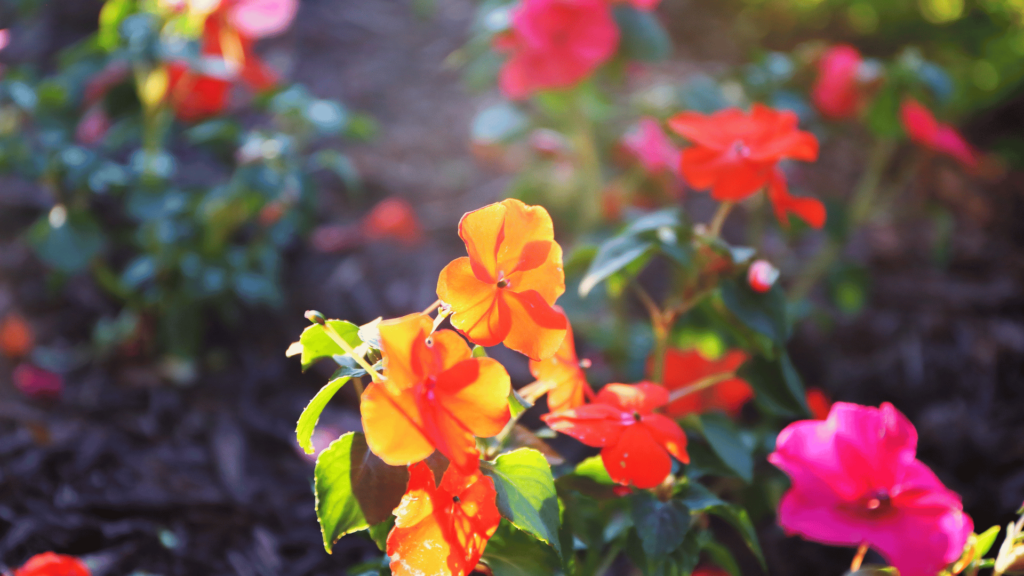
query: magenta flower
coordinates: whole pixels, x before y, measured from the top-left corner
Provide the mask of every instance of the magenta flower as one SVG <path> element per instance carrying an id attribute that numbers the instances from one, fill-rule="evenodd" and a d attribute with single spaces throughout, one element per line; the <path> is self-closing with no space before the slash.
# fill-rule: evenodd
<path id="1" fill-rule="evenodd" d="M 655 119 L 651 117 L 643 117 L 637 124 L 626 133 L 622 140 L 625 146 L 648 172 L 654 174 L 664 171 L 678 173 L 679 161 L 681 150 L 675 146 L 662 129 L 661 124 Z"/>
<path id="2" fill-rule="evenodd" d="M 835 546 L 857 546 L 867 542 L 904 576 L 933 576 L 959 557 L 973 528 L 973 522 L 962 510 L 961 497 L 946 488 L 928 467 L 916 458 L 917 432 L 911 423 L 888 402 L 877 408 L 837 402 L 832 407 L 826 420 L 799 421 L 788 426 L 778 435 L 776 450 L 769 457 L 769 461 L 787 473 L 793 484 L 780 503 L 779 522 L 786 531 L 808 539 Z"/>
<path id="3" fill-rule="evenodd" d="M 900 112 L 902 125 L 912 141 L 924 147 L 957 160 L 963 166 L 969 170 L 976 168 L 979 162 L 978 153 L 953 126 L 939 122 L 931 111 L 912 98 L 907 98 L 902 102 Z"/>

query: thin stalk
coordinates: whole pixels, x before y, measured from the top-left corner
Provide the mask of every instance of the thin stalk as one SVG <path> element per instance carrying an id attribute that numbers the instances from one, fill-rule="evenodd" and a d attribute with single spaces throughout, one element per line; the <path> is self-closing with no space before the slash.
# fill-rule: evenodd
<path id="1" fill-rule="evenodd" d="M 735 373 L 728 372 L 712 375 L 704 378 L 689 386 L 672 392 L 669 397 L 669 403 L 674 402 L 680 399 L 708 388 L 735 377 Z"/>
<path id="2" fill-rule="evenodd" d="M 653 362 L 651 380 L 656 383 L 661 383 L 663 379 L 664 367 L 671 327 L 675 318 L 675 314 L 663 312 L 650 295 L 638 284 L 634 282 L 633 287 L 638 297 L 648 312 L 651 320 L 654 339 Z"/>
<path id="3" fill-rule="evenodd" d="M 336 330 L 328 322 L 318 323 L 326 334 L 363 368 L 370 376 L 373 382 L 379 382 L 383 380 L 382 376 L 374 370 L 372 366 L 361 356 L 355 352 L 352 346 L 340 336 Z"/>
<path id="4" fill-rule="evenodd" d="M 596 568 L 594 572 L 594 576 L 603 576 L 610 568 L 612 564 L 618 556 L 622 549 L 622 545 L 618 542 L 614 542 L 610 547 L 603 557 L 600 563 Z"/>
<path id="5" fill-rule="evenodd" d="M 576 105 L 572 117 L 574 126 L 572 137 L 573 148 L 576 153 L 581 174 L 583 196 L 580 203 L 581 226 L 586 228 L 596 222 L 600 214 L 601 198 L 603 187 L 603 179 L 601 171 L 600 157 L 595 142 L 595 138 L 591 123 L 582 110 L 582 106 Z"/>
<path id="6" fill-rule="evenodd" d="M 439 307 L 443 302 L 439 299 L 432 304 L 421 313 L 426 315 L 431 313 Z"/>
<path id="7" fill-rule="evenodd" d="M 859 547 L 856 554 L 851 563 L 850 568 L 850 573 L 855 572 L 859 570 L 862 564 L 867 552 L 869 548 L 869 544 L 867 542 L 863 542 Z"/>
<path id="8" fill-rule="evenodd" d="M 721 203 L 713 218 L 708 226 L 708 235 L 713 238 L 718 237 L 720 234 L 725 220 L 735 205 L 735 203 L 727 201 Z"/>

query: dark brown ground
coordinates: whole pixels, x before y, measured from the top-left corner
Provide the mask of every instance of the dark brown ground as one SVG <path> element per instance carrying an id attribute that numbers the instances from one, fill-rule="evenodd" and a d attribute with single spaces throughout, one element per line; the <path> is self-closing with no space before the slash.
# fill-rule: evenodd
<path id="1" fill-rule="evenodd" d="M 9 385 L 10 363 L 0 360 L 0 561 L 15 566 L 32 554 L 50 549 L 97 558 L 101 576 L 141 570 L 161 575 L 232 574 L 251 576 L 335 574 L 376 549 L 358 536 L 344 539 L 331 557 L 323 552 L 312 504 L 311 465 L 296 453 L 293 429 L 298 414 L 327 376 L 314 370 L 305 376 L 282 352 L 303 327 L 301 312 L 309 307 L 356 321 L 407 313 L 430 304 L 437 271 L 460 250 L 454 230 L 460 214 L 501 196 L 504 178 L 480 169 L 468 153 L 468 123 L 489 97 L 467 95 L 444 61 L 462 43 L 473 1 L 438 0 L 431 15 L 417 18 L 408 2 L 393 0 L 304 0 L 294 31 L 268 45 L 268 55 L 318 95 L 336 98 L 375 117 L 383 128 L 378 139 L 351 152 L 369 184 L 365 204 L 391 193 L 411 199 L 431 236 L 416 252 L 379 244 L 351 254 L 324 256 L 298 246 L 291 255 L 289 306 L 280 313 L 254 312 L 245 322 L 244 341 L 215 328 L 212 342 L 230 358 L 228 366 L 187 389 L 153 385 L 155 370 L 150 364 L 90 364 L 70 369 L 65 398 L 56 403 L 28 402 Z M 905 217 L 871 226 L 853 245 L 851 256 L 870 266 L 872 289 L 868 307 L 857 318 L 805 324 L 791 347 L 807 383 L 824 387 L 835 399 L 872 404 L 891 400 L 915 422 L 921 435 L 921 456 L 963 499 L 980 529 L 1006 521 L 1024 498 L 1024 276 L 1023 178 L 1016 174 L 997 185 L 973 185 L 940 164 L 932 164 L 899 206 Z M 39 209 L 30 191 L 0 190 L 0 312 L 15 307 L 30 317 L 44 345 L 70 357 L 97 317 L 113 308 L 86 279 L 75 279 L 61 293 L 48 292 L 43 271 L 14 237 Z M 787 539 L 769 521 L 761 532 L 773 575 L 840 574 L 853 553 Z M 702 66 L 736 56 L 719 19 L 696 11 L 672 27 L 684 39 L 680 54 Z M 58 39 L 87 33 L 94 15 L 54 3 L 31 57 L 43 59 Z M 936 202 L 956 215 L 951 258 L 944 267 L 934 264 L 931 221 L 917 215 Z M 328 194 L 324 221 L 352 221 L 359 215 L 344 198 Z M 342 431 L 358 425 L 354 410 L 336 405 L 322 419 Z M 520 362 L 509 367 L 518 385 L 529 380 Z M 971 129 L 982 135 L 999 127 L 997 119 Z M 352 407 L 352 391 L 341 394 Z"/>

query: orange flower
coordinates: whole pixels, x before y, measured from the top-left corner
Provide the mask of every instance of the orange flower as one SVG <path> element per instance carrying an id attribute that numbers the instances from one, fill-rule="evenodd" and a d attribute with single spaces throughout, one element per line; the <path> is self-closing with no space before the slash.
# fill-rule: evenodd
<path id="1" fill-rule="evenodd" d="M 451 324 L 474 342 L 482 346 L 491 346 L 501 343 L 536 360 L 543 360 L 555 354 L 565 337 L 568 323 L 564 315 L 551 307 L 565 289 L 561 247 L 555 242 L 551 218 L 542 206 L 529 207 L 514 198 L 465 214 L 460 222 L 459 234 L 466 245 L 469 256 L 455 259 L 440 272 L 436 294 L 452 308 Z"/>
<path id="2" fill-rule="evenodd" d="M 6 356 L 15 358 L 27 355 L 32 349 L 34 345 L 34 336 L 31 327 L 23 317 L 16 313 L 10 313 L 0 323 L 0 351 Z"/>
<path id="3" fill-rule="evenodd" d="M 660 484 L 671 472 L 670 454 L 684 463 L 690 462 L 686 450 L 687 438 L 679 426 L 670 418 L 652 411 L 668 403 L 668 391 L 658 384 L 643 382 L 635 385 L 609 384 L 598 393 L 595 402 L 562 412 L 543 415 L 541 419 L 554 430 L 571 436 L 589 446 L 602 448 L 601 458 L 612 480 L 624 485 L 631 484 L 642 489 L 652 488 Z"/>
<path id="4" fill-rule="evenodd" d="M 532 402 L 546 393 L 548 397 L 548 407 L 550 412 L 557 412 L 577 407 L 585 403 L 588 398 L 593 398 L 593 392 L 587 381 L 576 353 L 571 325 L 567 325 L 566 336 L 555 355 L 543 361 L 529 361 L 530 373 L 538 380 L 519 391 L 522 396 Z M 554 308 L 561 312 L 560 306 Z"/>
<path id="5" fill-rule="evenodd" d="M 812 387 L 806 390 L 806 400 L 811 413 L 814 419 L 821 420 L 826 420 L 831 409 L 832 403 L 826 394 L 821 389 Z"/>
<path id="6" fill-rule="evenodd" d="M 386 381 L 371 383 L 362 396 L 361 413 L 367 444 L 374 453 L 389 465 L 404 465 L 424 460 L 437 448 L 464 474 L 477 470 L 478 456 L 474 436 L 488 437 L 496 435 L 510 419 L 507 398 L 511 388 L 509 376 L 501 364 L 490 358 L 472 358 L 470 349 L 458 334 L 449 330 L 441 330 L 431 334 L 432 320 L 424 314 L 412 314 L 399 319 L 381 322 L 380 330 Z"/>
<path id="7" fill-rule="evenodd" d="M 14 576 L 90 576 L 91 572 L 87 566 L 79 559 L 69 556 L 57 554 L 53 552 L 45 552 L 34 556 L 18 569 L 14 570 Z"/>
<path id="8" fill-rule="evenodd" d="M 420 462 L 409 467 L 410 476 L 407 491 L 398 507 L 394 510 L 395 524 L 387 539 L 387 549 L 392 573 L 396 576 L 465 576 L 471 572 L 479 560 L 489 539 L 498 527 L 501 518 L 496 505 L 496 493 L 492 479 L 479 473 L 464 475 L 451 466 L 444 474 L 440 486 L 436 486 L 434 473 L 426 463 Z"/>
<path id="9" fill-rule="evenodd" d="M 671 391 L 683 389 L 715 375 L 734 373 L 747 359 L 746 354 L 739 350 L 730 351 L 719 360 L 713 361 L 706 358 L 696 349 L 686 351 L 671 349 L 666 354 L 664 374 L 664 385 Z M 732 377 L 692 394 L 683 397 L 668 405 L 666 413 L 674 417 L 717 410 L 722 410 L 731 414 L 736 414 L 746 402 L 753 397 L 753 391 L 747 382 L 737 377 Z"/>
<path id="10" fill-rule="evenodd" d="M 386 238 L 392 238 L 409 247 L 415 246 L 421 242 L 423 237 L 422 228 L 414 210 L 407 200 L 395 197 L 391 197 L 379 202 L 363 219 L 361 225 L 363 232 L 368 239 L 375 240 Z"/>

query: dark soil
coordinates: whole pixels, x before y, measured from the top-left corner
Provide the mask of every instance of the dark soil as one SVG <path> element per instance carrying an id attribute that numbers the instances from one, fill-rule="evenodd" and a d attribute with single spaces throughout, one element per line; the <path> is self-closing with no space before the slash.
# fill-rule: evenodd
<path id="1" fill-rule="evenodd" d="M 290 256 L 289 303 L 282 312 L 251 311 L 240 330 L 213 329 L 210 349 L 228 362 L 185 389 L 162 383 L 154 363 L 122 360 L 74 365 L 97 317 L 117 309 L 85 278 L 75 278 L 56 291 L 16 235 L 42 208 L 30 190 L 2 187 L 0 197 L 0 314 L 16 308 L 32 321 L 43 350 L 66 360 L 67 390 L 61 401 L 28 401 L 10 386 L 11 362 L 0 358 L 0 565 L 16 566 L 33 554 L 48 550 L 92 557 L 99 576 L 142 571 L 159 575 L 232 574 L 255 576 L 335 574 L 378 553 L 370 541 L 357 536 L 343 539 L 330 557 L 323 551 L 311 493 L 312 464 L 297 452 L 293 430 L 297 416 L 328 375 L 315 369 L 304 375 L 283 352 L 303 328 L 302 311 L 311 308 L 356 321 L 408 313 L 432 303 L 437 271 L 461 250 L 453 230 L 462 213 L 500 197 L 505 179 L 478 168 L 468 151 L 468 124 L 484 98 L 467 96 L 444 59 L 462 43 L 474 3 L 469 0 L 437 0 L 430 16 L 418 17 L 409 2 L 390 0 L 304 0 L 293 32 L 267 45 L 268 56 L 319 95 L 336 98 L 375 117 L 383 129 L 378 139 L 351 152 L 368 183 L 367 197 L 354 203 L 340 194 L 326 198 L 324 221 L 352 222 L 361 208 L 388 194 L 411 198 L 430 235 L 414 252 L 379 243 L 347 254 L 322 255 L 300 246 Z M 834 399 L 875 405 L 889 400 L 908 415 L 920 432 L 920 455 L 950 487 L 960 493 L 979 530 L 1006 522 L 1024 498 L 1024 235 L 1024 175 L 1012 174 L 1001 184 L 976 185 L 939 163 L 929 165 L 899 204 L 899 217 L 872 225 L 853 244 L 849 257 L 868 266 L 872 289 L 865 309 L 852 319 L 829 313 L 804 322 L 791 351 L 807 383 L 825 388 Z M 787 538 L 767 519 L 761 532 L 772 575 L 841 574 L 853 553 Z M 59 41 L 87 33 L 95 12 L 68 15 L 53 5 L 38 28 L 47 34 L 24 58 L 45 61 Z M 948 257 L 936 263 L 934 221 L 919 215 L 936 205 L 956 216 Z M 340 432 L 359 427 L 351 389 L 321 419 Z M 503 357 L 517 386 L 530 380 L 522 360 Z M 708 59 L 710 47 L 698 41 L 681 52 L 694 59 Z M 978 135 L 994 126 L 973 126 Z"/>

